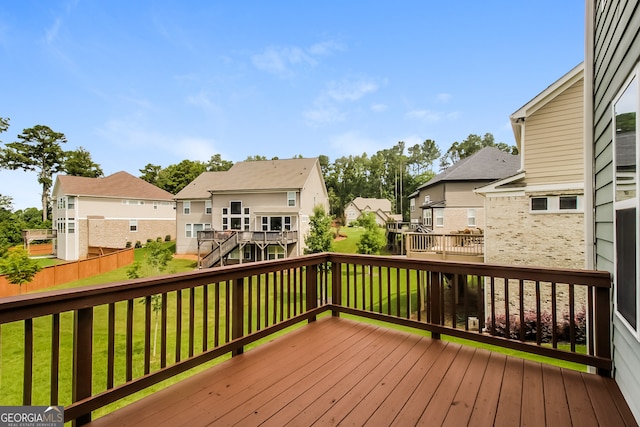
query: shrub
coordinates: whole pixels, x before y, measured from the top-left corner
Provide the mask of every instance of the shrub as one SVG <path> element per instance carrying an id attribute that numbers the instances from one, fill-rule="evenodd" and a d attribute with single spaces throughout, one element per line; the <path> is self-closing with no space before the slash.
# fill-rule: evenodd
<path id="1" fill-rule="evenodd" d="M 159 235 L 156 239 L 156 242 L 160 242 L 158 243 L 162 242 L 162 239 Z"/>
<path id="2" fill-rule="evenodd" d="M 136 241 L 135 246 L 133 246 L 137 249 L 142 248 L 142 243 L 140 241 Z"/>
<path id="3" fill-rule="evenodd" d="M 551 343 L 553 334 L 552 318 L 551 313 L 544 311 L 540 316 L 540 324 L 538 325 L 535 311 L 527 311 L 524 315 L 524 337 L 525 341 L 536 341 L 538 328 L 540 330 L 542 343 Z M 509 331 L 507 331 L 506 322 L 506 318 L 504 314 L 496 315 L 495 326 L 495 335 L 512 339 L 520 339 L 520 315 L 509 315 Z M 575 332 L 576 344 L 586 344 L 586 313 L 584 308 L 574 314 Z M 556 332 L 558 341 L 570 342 L 570 327 L 569 316 L 567 312 L 561 319 L 557 319 Z M 490 328 L 491 320 L 489 317 L 486 322 L 487 328 Z"/>
<path id="4" fill-rule="evenodd" d="M 131 248 L 132 244 L 132 242 L 131 241 L 127 241 L 125 247 L 126 248 Z"/>
<path id="5" fill-rule="evenodd" d="M 171 237 L 170 235 L 166 235 L 164 241 L 167 242 L 171 241 Z"/>

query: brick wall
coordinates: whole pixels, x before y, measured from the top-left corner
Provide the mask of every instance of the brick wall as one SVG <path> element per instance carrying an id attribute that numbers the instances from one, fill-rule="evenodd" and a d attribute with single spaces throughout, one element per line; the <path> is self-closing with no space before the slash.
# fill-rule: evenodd
<path id="1" fill-rule="evenodd" d="M 87 235 L 87 246 L 119 248 L 124 248 L 129 241 L 133 246 L 138 240 L 143 244 L 149 239 L 154 240 L 159 237 L 164 240 L 166 235 L 170 235 L 173 240 L 175 237 L 176 229 L 175 221 L 163 220 L 137 220 L 137 231 L 129 231 L 129 220 L 117 220 L 92 219 L 80 221 L 81 236 Z M 80 250 L 86 250 L 85 246 Z"/>
<path id="2" fill-rule="evenodd" d="M 584 215 L 580 213 L 529 213 L 529 196 L 511 196 L 509 197 L 487 197 L 485 207 L 486 222 L 485 235 L 485 262 L 495 264 L 520 265 L 576 269 L 581 269 L 585 267 Z M 568 311 L 568 286 L 557 286 L 556 292 L 557 302 L 557 314 L 560 320 Z M 509 285 L 509 310 L 511 315 L 519 313 L 519 283 L 512 281 Z M 505 313 L 505 294 L 503 281 L 495 280 L 496 313 Z M 541 311 L 551 313 L 551 284 L 541 284 Z M 525 283 L 524 293 L 525 310 L 535 310 L 535 284 Z M 581 310 L 586 302 L 586 293 L 583 287 L 575 286 L 576 311 Z M 489 289 L 488 281 L 485 288 Z"/>

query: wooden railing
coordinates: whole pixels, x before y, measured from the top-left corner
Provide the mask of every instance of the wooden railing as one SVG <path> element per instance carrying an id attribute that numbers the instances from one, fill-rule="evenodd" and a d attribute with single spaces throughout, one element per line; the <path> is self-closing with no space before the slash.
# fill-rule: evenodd
<path id="1" fill-rule="evenodd" d="M 406 233 L 407 243 L 407 254 L 414 253 L 434 253 L 456 255 L 478 256 L 484 253 L 484 234 L 448 234 L 426 233 Z"/>
<path id="2" fill-rule="evenodd" d="M 82 425 L 90 420 L 93 412 L 121 399 L 228 353 L 238 355 L 249 344 L 302 321 L 313 321 L 319 313 L 329 310 L 336 316 L 345 313 L 430 331 L 434 339 L 444 334 L 595 366 L 601 374 L 608 375 L 611 369 L 609 325 L 610 276 L 603 272 L 569 271 L 416 260 L 387 257 L 325 253 L 281 260 L 251 263 L 145 279 L 7 298 L 0 302 L 0 321 L 3 351 L 11 351 L 11 357 L 2 357 L 0 369 L 17 376 L 14 381 L 3 380 L 0 390 L 0 401 L 6 405 L 65 405 L 65 420 Z M 547 296 L 551 301 L 553 331 L 559 330 L 565 301 L 570 331 L 566 350 L 561 350 L 559 332 L 553 332 L 549 344 L 541 337 L 528 343 L 523 325 L 515 329 L 512 324 L 524 325 L 524 314 L 536 309 L 538 324 L 542 323 Z M 575 314 L 584 306 L 588 322 L 582 354 Z M 505 313 L 507 336 L 498 338 L 500 311 Z M 533 289 L 533 307 L 529 303 L 525 289 Z M 471 321 L 478 318 L 478 329 L 474 331 Z"/>

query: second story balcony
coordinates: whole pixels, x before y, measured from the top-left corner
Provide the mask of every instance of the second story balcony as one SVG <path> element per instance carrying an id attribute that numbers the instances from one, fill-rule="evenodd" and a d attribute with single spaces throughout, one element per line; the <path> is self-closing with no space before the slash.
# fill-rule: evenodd
<path id="1" fill-rule="evenodd" d="M 64 418 L 76 425 L 207 425 L 211 424 L 268 425 L 311 425 L 315 423 L 370 425 L 517 425 L 530 422 L 536 425 L 637 425 L 611 374 L 610 300 L 611 280 L 606 272 L 513 267 L 445 261 L 325 253 L 293 258 L 244 264 L 104 285 L 31 294 L 0 300 L 0 325 L 3 349 L 11 349 L 12 356 L 0 359 L 3 375 L 13 374 L 15 381 L 3 381 L 0 397 L 4 405 L 64 405 Z M 547 365 L 472 346 L 472 342 L 580 364 L 582 371 Z M 451 297 L 451 284 L 465 288 L 461 301 Z M 193 375 L 168 387 L 160 383 L 189 373 Z M 531 316 L 538 325 L 548 322 L 545 335 L 540 327 L 530 334 Z M 141 393 L 147 396 L 134 403 L 123 404 Z M 468 340 L 453 343 L 447 337 Z"/>

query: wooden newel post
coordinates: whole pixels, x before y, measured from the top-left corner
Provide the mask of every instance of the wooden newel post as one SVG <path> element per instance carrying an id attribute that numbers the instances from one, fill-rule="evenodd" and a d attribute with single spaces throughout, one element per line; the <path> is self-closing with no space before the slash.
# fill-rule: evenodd
<path id="1" fill-rule="evenodd" d="M 342 304 L 341 301 L 342 279 L 341 268 L 341 264 L 337 262 L 331 262 L 332 284 L 332 304 L 337 306 Z M 332 316 L 337 317 L 339 316 L 339 312 L 336 310 L 332 310 Z"/>
<path id="2" fill-rule="evenodd" d="M 93 321 L 93 308 L 83 308 L 85 309 L 76 310 L 74 314 L 73 367 L 72 392 L 72 398 L 73 402 L 77 402 L 83 399 L 90 397 L 92 393 L 92 343 Z M 76 418 L 73 423 L 74 426 L 80 426 L 91 422 L 91 412 L 81 415 Z"/>
<path id="3" fill-rule="evenodd" d="M 594 332 L 595 356 L 611 359 L 611 330 L 610 293 L 610 288 L 598 287 L 595 290 L 595 296 L 594 301 L 595 305 L 594 314 Z M 598 368 L 597 373 L 602 376 L 611 377 L 611 369 Z"/>
<path id="4" fill-rule="evenodd" d="M 244 278 L 238 278 L 233 281 L 232 312 L 232 339 L 238 339 L 242 337 L 244 333 Z M 243 348 L 242 346 L 232 351 L 233 356 L 239 355 L 243 353 Z"/>
<path id="5" fill-rule="evenodd" d="M 317 308 L 318 304 L 317 293 L 317 278 L 318 266 L 314 264 L 307 266 L 306 271 L 306 310 L 308 311 Z M 313 322 L 317 319 L 314 315 L 313 317 L 309 318 L 309 322 Z"/>
<path id="6" fill-rule="evenodd" d="M 440 297 L 441 291 L 440 274 L 437 272 L 430 272 L 429 288 L 428 292 L 429 296 L 429 311 L 428 322 L 437 325 L 441 324 L 440 317 L 441 319 L 441 308 L 440 304 L 441 296 Z M 432 339 L 440 339 L 440 333 L 432 332 Z"/>

